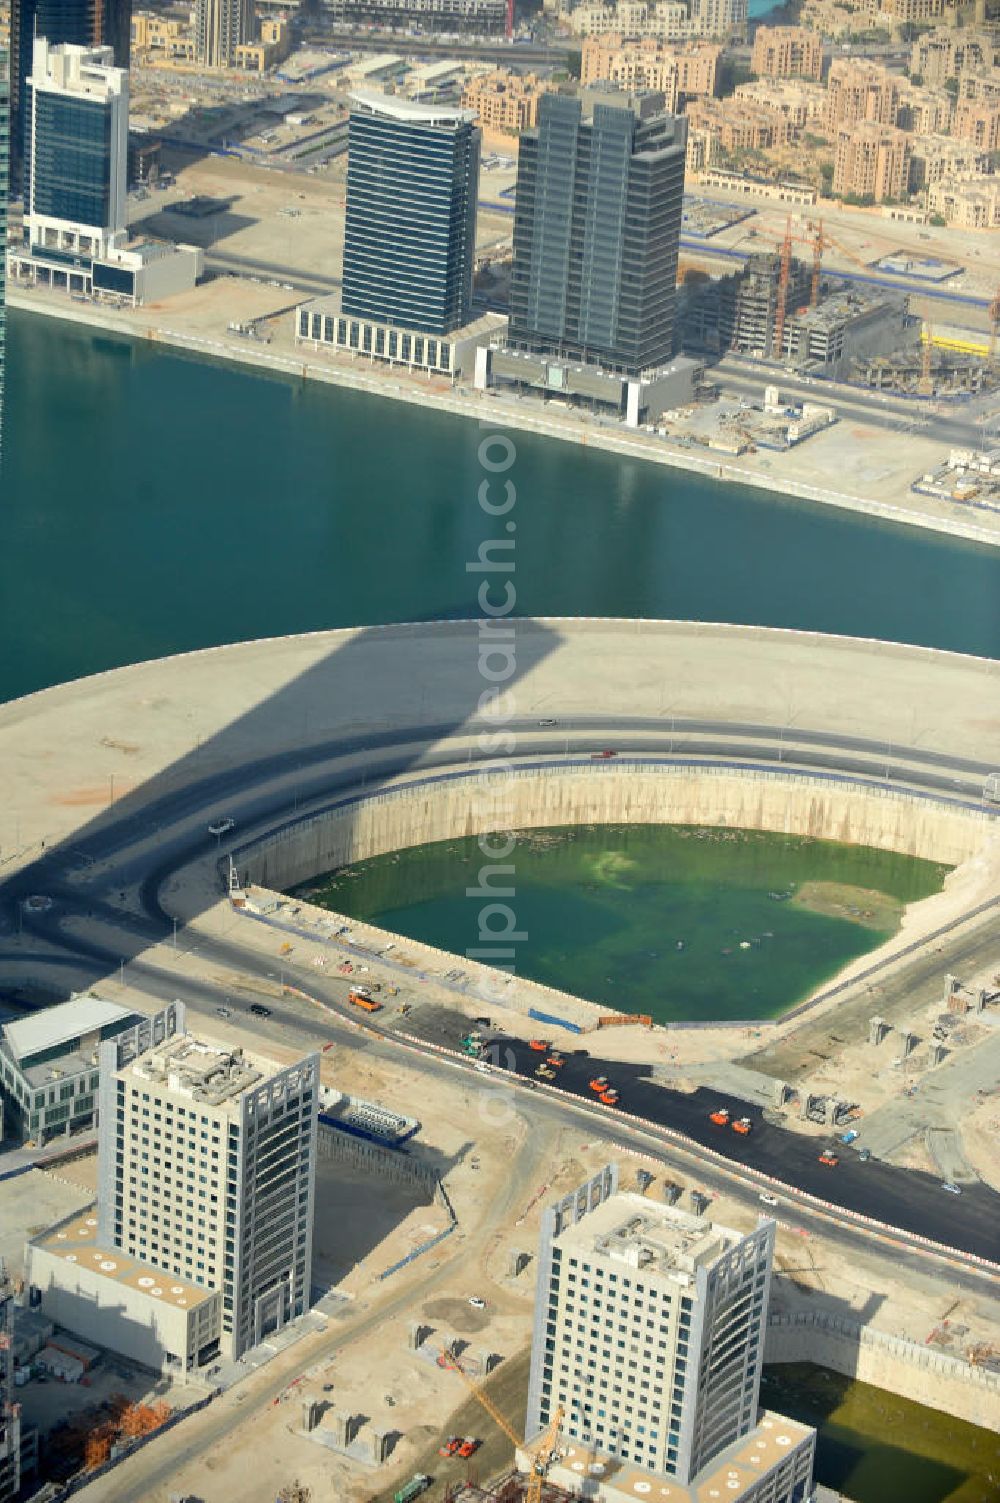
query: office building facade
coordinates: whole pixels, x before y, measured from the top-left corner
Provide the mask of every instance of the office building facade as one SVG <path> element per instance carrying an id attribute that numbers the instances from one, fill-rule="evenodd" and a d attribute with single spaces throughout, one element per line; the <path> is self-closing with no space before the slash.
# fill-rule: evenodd
<path id="1" fill-rule="evenodd" d="M 548 1425 L 557 1407 L 564 1409 L 563 1434 L 686 1484 L 730 1443 L 749 1433 L 756 1421 L 774 1234 L 773 1221 L 746 1237 L 670 1207 L 652 1205 L 641 1196 L 616 1193 L 609 1169 L 597 1205 L 590 1186 L 584 1200 L 547 1212 L 543 1225 L 527 1430 L 529 1436 Z"/>
<path id="2" fill-rule="evenodd" d="M 45 1008 L 0 1027 L 0 1097 L 3 1104 L 4 1138 L 43 1145 L 55 1137 L 93 1129 L 96 1123 L 99 1082 L 99 1051 L 102 1041 L 135 1025 L 139 1015 L 93 994 L 83 994 L 56 1006 Z"/>
<path id="3" fill-rule="evenodd" d="M 449 106 L 422 106 L 379 94 L 355 93 L 349 124 L 349 147 L 341 309 L 345 317 L 439 339 L 468 324 L 471 306 L 481 136 L 471 111 Z"/>
<path id="4" fill-rule="evenodd" d="M 183 1006 L 174 1003 L 154 1037 L 150 1033 L 151 1019 L 103 1046 L 101 1064 L 101 1133 L 99 1151 L 99 1235 L 102 1244 L 222 1295 L 221 1350 L 233 1359 L 308 1309 L 310 1299 L 319 1075 L 319 1058 L 314 1054 L 283 1070 L 238 1050 L 221 1050 L 184 1032 Z"/>
<path id="5" fill-rule="evenodd" d="M 237 63 L 237 50 L 253 41 L 254 19 L 252 0 L 196 0 L 195 15 L 195 40 L 197 61 L 207 67 L 232 68 Z"/>
<path id="6" fill-rule="evenodd" d="M 128 115 L 128 72 L 115 66 L 111 48 L 87 48 L 68 44 L 53 46 L 43 37 L 35 42 L 33 66 L 28 82 L 25 128 L 24 243 L 31 251 L 47 253 L 54 266 L 72 267 L 84 259 L 100 256 L 123 237 L 125 231 Z"/>
<path id="7" fill-rule="evenodd" d="M 16 195 L 21 192 L 25 154 L 24 135 L 28 76 L 32 73 L 35 39 L 44 38 L 53 46 L 66 43 L 87 48 L 111 47 L 114 65 L 125 70 L 129 68 L 132 0 L 11 0 L 11 115 L 10 128 L 11 150 L 11 188 Z"/>
<path id="8" fill-rule="evenodd" d="M 540 101 L 538 129 L 522 133 L 519 154 L 511 282 L 509 343 L 513 349 L 549 354 L 633 377 L 669 361 L 672 354 L 686 143 L 686 120 L 664 112 L 662 95 L 631 95 L 590 90 L 578 97 L 549 94 Z"/>

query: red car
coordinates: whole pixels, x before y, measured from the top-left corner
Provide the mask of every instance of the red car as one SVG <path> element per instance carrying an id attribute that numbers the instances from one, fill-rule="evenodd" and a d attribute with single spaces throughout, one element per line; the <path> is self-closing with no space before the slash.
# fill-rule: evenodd
<path id="1" fill-rule="evenodd" d="M 591 760 L 601 760 L 610 759 L 618 755 L 615 750 L 607 749 L 591 753 Z"/>
<path id="2" fill-rule="evenodd" d="M 452 1457 L 458 1452 L 462 1442 L 462 1438 L 458 1436 L 450 1436 L 446 1442 L 439 1447 L 439 1455 L 443 1457 Z"/>
<path id="3" fill-rule="evenodd" d="M 477 1438 L 467 1438 L 459 1445 L 457 1453 L 460 1458 L 466 1459 L 472 1456 L 478 1449 L 481 1443 Z"/>

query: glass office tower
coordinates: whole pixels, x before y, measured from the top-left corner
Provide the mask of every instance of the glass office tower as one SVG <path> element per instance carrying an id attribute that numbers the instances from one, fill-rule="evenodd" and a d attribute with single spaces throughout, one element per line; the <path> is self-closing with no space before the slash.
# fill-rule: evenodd
<path id="1" fill-rule="evenodd" d="M 350 116 L 346 215 L 341 308 L 345 315 L 435 335 L 446 335 L 469 322 L 473 278 L 480 143 L 473 112 L 449 106 L 420 106 L 383 95 L 356 94 Z"/>
<path id="2" fill-rule="evenodd" d="M 663 112 L 663 95 L 630 95 L 586 90 L 582 97 L 546 94 L 540 102 L 539 125 L 521 134 L 514 224 L 509 346 L 598 365 L 606 370 L 633 376 L 671 360 L 672 353 L 686 145 L 686 120 Z"/>
<path id="3" fill-rule="evenodd" d="M 99 255 L 125 230 L 128 108 L 128 73 L 113 66 L 111 49 L 85 49 L 68 45 L 51 47 L 44 38 L 35 43 L 33 70 L 27 82 L 26 135 L 27 156 L 24 187 L 24 227 L 26 244 L 76 264 L 75 257 Z"/>
<path id="4" fill-rule="evenodd" d="M 11 0 L 11 187 L 16 196 L 21 192 L 25 148 L 24 135 L 27 83 L 33 64 L 33 47 L 36 37 L 44 37 L 53 45 L 68 43 L 86 47 L 111 46 L 115 66 L 129 69 L 132 0 Z"/>

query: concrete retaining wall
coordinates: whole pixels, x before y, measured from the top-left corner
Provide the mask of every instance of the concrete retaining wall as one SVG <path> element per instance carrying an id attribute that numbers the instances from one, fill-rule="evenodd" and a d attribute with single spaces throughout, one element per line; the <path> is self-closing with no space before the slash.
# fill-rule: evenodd
<path id="1" fill-rule="evenodd" d="M 236 854 L 242 880 L 266 887 L 284 890 L 341 866 L 412 845 L 476 835 L 485 831 L 586 824 L 672 823 L 752 829 L 865 845 L 957 865 L 973 856 L 983 843 L 990 824 L 982 814 L 921 796 L 837 778 L 743 769 L 636 764 L 623 759 L 606 766 L 584 766 L 546 771 L 518 770 L 511 775 L 459 774 L 405 784 L 301 821 Z"/>
<path id="2" fill-rule="evenodd" d="M 790 1316 L 771 1316 L 766 1334 L 765 1361 L 769 1363 L 803 1362 L 817 1364 L 990 1430 L 1000 1431 L 1000 1376 L 936 1350 L 818 1312 L 803 1312 Z"/>

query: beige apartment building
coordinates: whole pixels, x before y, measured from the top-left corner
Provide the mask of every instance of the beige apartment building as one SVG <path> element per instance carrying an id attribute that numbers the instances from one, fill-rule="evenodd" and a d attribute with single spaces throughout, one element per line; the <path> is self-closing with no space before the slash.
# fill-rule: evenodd
<path id="1" fill-rule="evenodd" d="M 533 74 L 518 75 L 507 70 L 499 69 L 494 72 L 473 77 L 465 85 L 461 98 L 461 108 L 475 110 L 479 125 L 485 129 L 508 133 L 517 133 L 538 124 L 538 104 L 542 96 L 554 86 Z"/>
<path id="2" fill-rule="evenodd" d="M 954 101 L 947 90 L 914 85 L 903 78 L 899 86 L 899 103 L 895 122 L 899 127 L 919 136 L 935 134 L 948 134 L 951 129 L 955 111 Z"/>
<path id="3" fill-rule="evenodd" d="M 787 118 L 775 111 L 749 102 L 744 99 L 728 98 L 723 100 L 703 99 L 692 101 L 686 112 L 690 128 L 709 132 L 722 150 L 726 152 L 745 150 L 766 151 L 788 144 L 794 137 L 794 130 Z"/>
<path id="4" fill-rule="evenodd" d="M 826 91 L 821 84 L 791 79 L 761 80 L 736 86 L 733 98 L 771 110 L 784 116 L 795 130 L 822 126 L 826 108 Z"/>
<path id="5" fill-rule="evenodd" d="M 1000 177 L 992 176 L 973 176 L 959 181 L 949 178 L 931 187 L 928 192 L 928 208 L 931 214 L 943 217 L 949 225 L 972 230 L 995 230 L 1000 228 Z"/>
<path id="6" fill-rule="evenodd" d="M 825 120 L 828 129 L 833 131 L 862 122 L 872 122 L 884 125 L 895 125 L 899 103 L 899 79 L 878 64 L 863 60 L 835 59 L 831 65 L 827 83 L 827 106 Z"/>
<path id="7" fill-rule="evenodd" d="M 909 177 L 909 187 L 912 192 L 919 192 L 945 181 L 986 172 L 990 155 L 970 142 L 939 135 L 929 135 L 915 138 L 911 146 Z"/>
<path id="8" fill-rule="evenodd" d="M 576 35 L 584 36 L 619 36 L 630 39 L 647 38 L 658 41 L 679 41 L 689 39 L 740 38 L 745 37 L 749 0 L 650 0 L 619 0 L 618 4 L 586 3 L 560 13 Z"/>
<path id="9" fill-rule="evenodd" d="M 823 46 L 821 37 L 804 27 L 775 27 L 759 26 L 756 32 L 751 60 L 752 72 L 770 78 L 804 78 L 818 80 L 822 77 L 823 61 Z"/>
<path id="10" fill-rule="evenodd" d="M 1000 151 L 1000 102 L 990 103 L 961 100 L 956 109 L 951 133 L 958 139 L 967 141 L 986 152 Z"/>
<path id="11" fill-rule="evenodd" d="M 994 66 L 1000 52 L 1000 47 L 988 33 L 978 30 L 940 28 L 924 34 L 914 41 L 911 56 L 911 73 L 921 77 L 926 86 L 941 86 L 950 78 L 962 79 L 963 74 Z"/>
<path id="12" fill-rule="evenodd" d="M 870 197 L 877 203 L 904 196 L 908 188 L 909 177 L 910 137 L 894 126 L 885 126 L 872 121 L 863 121 L 851 127 L 839 130 L 836 137 L 832 187 L 835 195 L 846 196 Z"/>
<path id="13" fill-rule="evenodd" d="M 263 74 L 287 57 L 291 49 L 291 33 L 289 21 L 281 16 L 272 18 L 262 18 L 260 22 L 260 35 L 257 41 L 238 44 L 235 53 L 235 68 L 240 71 Z"/>
<path id="14" fill-rule="evenodd" d="M 581 81 L 585 85 L 611 81 L 627 92 L 655 91 L 663 93 L 667 110 L 675 114 L 687 99 L 715 95 L 721 47 L 704 40 L 671 45 L 648 39 L 628 44 L 618 34 L 603 38 L 587 38 L 582 49 Z"/>

